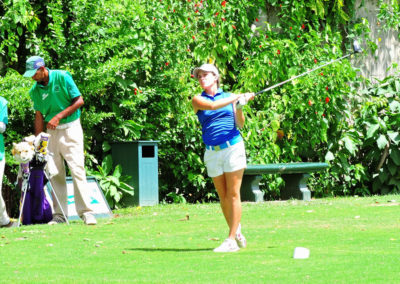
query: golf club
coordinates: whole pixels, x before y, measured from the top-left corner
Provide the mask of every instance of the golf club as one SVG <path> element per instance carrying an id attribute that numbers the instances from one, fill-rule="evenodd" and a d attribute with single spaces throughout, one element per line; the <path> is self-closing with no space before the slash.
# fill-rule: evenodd
<path id="1" fill-rule="evenodd" d="M 356 39 L 353 43 L 353 52 L 339 58 L 331 61 L 313 69 L 296 76 L 284 81 L 269 87 L 254 94 L 257 95 L 266 92 L 284 84 L 298 78 L 306 75 L 314 71 L 324 67 L 333 63 L 339 61 L 356 53 L 360 53 L 363 51 L 362 50 L 357 40 Z"/>

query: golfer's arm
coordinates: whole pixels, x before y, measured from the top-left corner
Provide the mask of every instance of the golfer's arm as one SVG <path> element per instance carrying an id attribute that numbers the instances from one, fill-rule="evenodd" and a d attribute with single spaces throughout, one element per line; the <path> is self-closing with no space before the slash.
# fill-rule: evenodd
<path id="1" fill-rule="evenodd" d="M 238 95 L 234 94 L 231 95 L 233 96 L 215 101 L 209 101 L 204 99 L 200 96 L 195 96 L 192 100 L 192 105 L 196 113 L 199 110 L 215 110 L 224 107 L 237 101 L 239 97 Z"/>
<path id="2" fill-rule="evenodd" d="M 235 121 L 238 128 L 243 128 L 244 126 L 245 121 L 245 117 L 242 109 L 237 110 L 235 105 Z"/>
<path id="3" fill-rule="evenodd" d="M 71 105 L 59 113 L 57 115 L 59 119 L 60 120 L 67 117 L 72 114 L 78 109 L 84 105 L 84 101 L 81 95 L 80 97 L 75 97 L 72 101 Z"/>
<path id="4" fill-rule="evenodd" d="M 42 113 L 38 111 L 36 111 L 35 116 L 34 127 L 34 131 L 36 137 L 39 133 L 40 133 L 44 131 L 44 119 Z"/>

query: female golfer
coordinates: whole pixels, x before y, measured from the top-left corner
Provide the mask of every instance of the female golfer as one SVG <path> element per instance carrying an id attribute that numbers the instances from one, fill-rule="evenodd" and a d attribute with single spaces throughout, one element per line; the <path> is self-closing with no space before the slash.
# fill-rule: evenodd
<path id="1" fill-rule="evenodd" d="M 221 245 L 213 250 L 216 252 L 233 252 L 238 251 L 240 247 L 246 247 L 246 239 L 241 233 L 241 228 L 240 224 L 241 216 L 241 208 L 240 189 L 244 170 L 246 167 L 246 158 L 243 140 L 237 127 L 242 128 L 245 122 L 245 118 L 241 108 L 250 99 L 254 99 L 254 93 L 238 94 L 225 93 L 219 86 L 220 82 L 219 73 L 216 67 L 211 64 L 205 64 L 195 69 L 193 75 L 198 80 L 201 87 L 204 90 L 201 95 L 195 96 L 192 100 L 192 104 L 195 112 L 202 126 L 202 137 L 206 147 L 204 159 L 208 174 L 212 179 L 220 199 L 220 203 L 224 216 L 229 227 L 229 236 Z M 238 100 L 239 104 L 235 105 Z"/>

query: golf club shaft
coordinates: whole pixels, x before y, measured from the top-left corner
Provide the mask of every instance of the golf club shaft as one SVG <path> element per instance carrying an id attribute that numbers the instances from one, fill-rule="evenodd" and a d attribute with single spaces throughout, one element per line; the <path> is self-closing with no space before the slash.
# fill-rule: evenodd
<path id="1" fill-rule="evenodd" d="M 333 63 L 341 60 L 349 56 L 355 53 L 353 52 L 335 60 L 331 61 L 313 69 L 296 76 L 284 81 L 277 84 L 269 87 L 256 93 L 255 94 L 255 95 L 259 95 L 260 94 L 268 91 L 284 84 L 298 78 L 306 75 L 310 73 L 326 66 Z"/>

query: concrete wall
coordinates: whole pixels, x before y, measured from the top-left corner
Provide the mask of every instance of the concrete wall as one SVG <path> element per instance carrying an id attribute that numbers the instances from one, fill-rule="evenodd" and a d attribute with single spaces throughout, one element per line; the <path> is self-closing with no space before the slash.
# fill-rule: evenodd
<path id="1" fill-rule="evenodd" d="M 394 63 L 400 64 L 400 41 L 398 32 L 394 31 L 383 31 L 377 18 L 378 8 L 378 0 L 356 0 L 356 9 L 355 20 L 365 18 L 368 20 L 371 33 L 371 40 L 377 44 L 378 48 L 375 53 L 353 60 L 354 65 L 361 69 L 361 74 L 366 77 L 371 79 L 373 81 L 377 81 L 374 79 L 382 79 L 390 75 L 393 75 L 395 70 L 386 70 Z M 360 5 L 364 2 L 363 6 Z"/>

